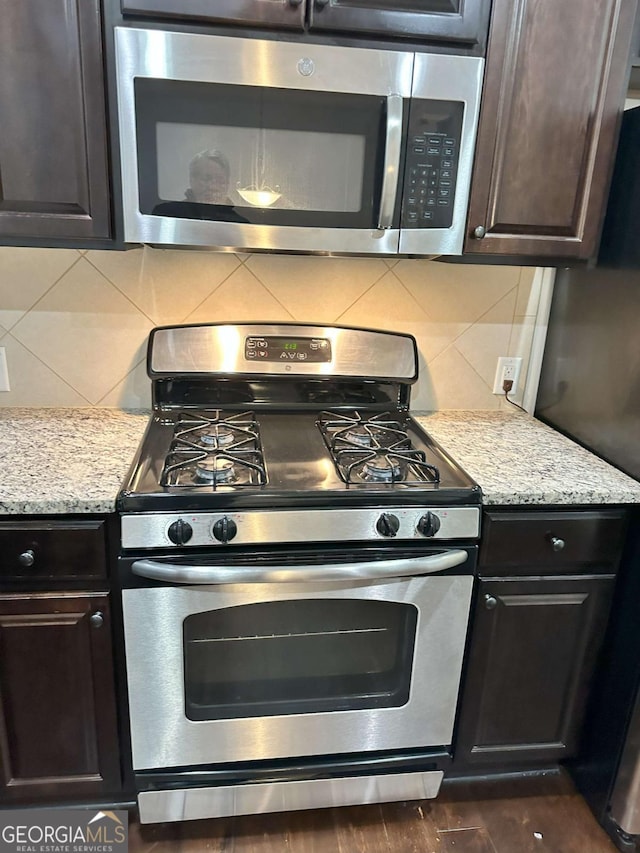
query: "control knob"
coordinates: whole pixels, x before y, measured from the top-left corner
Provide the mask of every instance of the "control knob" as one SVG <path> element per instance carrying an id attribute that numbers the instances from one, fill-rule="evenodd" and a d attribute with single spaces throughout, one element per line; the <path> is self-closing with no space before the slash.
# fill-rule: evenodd
<path id="1" fill-rule="evenodd" d="M 225 516 L 213 523 L 212 531 L 213 535 L 218 542 L 226 543 L 234 538 L 237 533 L 237 524 L 230 518 Z"/>
<path id="2" fill-rule="evenodd" d="M 191 525 L 187 522 L 180 518 L 176 521 L 170 524 L 167 534 L 172 543 L 178 545 L 184 545 L 191 539 L 193 532 Z"/>
<path id="3" fill-rule="evenodd" d="M 417 524 L 417 529 L 420 534 L 426 537 L 433 537 L 439 530 L 441 526 L 440 518 L 434 512 L 426 512 L 419 520 Z"/>
<path id="4" fill-rule="evenodd" d="M 388 513 L 383 513 L 379 518 L 376 525 L 376 529 L 382 536 L 390 538 L 395 537 L 399 529 L 400 524 L 399 519 L 395 515 Z"/>

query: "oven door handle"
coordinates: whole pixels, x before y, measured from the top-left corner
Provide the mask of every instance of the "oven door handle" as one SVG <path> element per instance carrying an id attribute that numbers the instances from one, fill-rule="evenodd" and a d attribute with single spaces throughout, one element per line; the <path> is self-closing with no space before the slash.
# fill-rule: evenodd
<path id="1" fill-rule="evenodd" d="M 425 575 L 462 565 L 468 558 L 467 550 L 453 549 L 425 557 L 340 564 L 308 565 L 294 565 L 281 568 L 272 568 L 253 565 L 230 565 L 192 566 L 158 562 L 151 560 L 136 560 L 132 565 L 132 572 L 140 577 L 178 584 L 229 584 L 369 580 Z"/>
<path id="2" fill-rule="evenodd" d="M 393 228 L 393 219 L 398 189 L 401 151 L 402 146 L 403 100 L 402 96 L 397 94 L 387 95 L 385 149 L 383 171 L 383 179 L 378 221 L 378 229 L 384 230 Z"/>

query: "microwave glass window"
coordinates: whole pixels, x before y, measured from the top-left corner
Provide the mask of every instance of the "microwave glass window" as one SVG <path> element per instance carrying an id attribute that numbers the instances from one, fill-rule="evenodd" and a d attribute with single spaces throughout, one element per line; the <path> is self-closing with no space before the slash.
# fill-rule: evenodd
<path id="1" fill-rule="evenodd" d="M 362 135 L 268 128 L 254 128 L 162 122 L 157 124 L 157 185 L 160 198 L 166 201 L 187 201 L 245 207 L 275 207 L 279 209 L 354 212 L 360 211 L 365 163 L 365 139 Z"/>
<path id="2" fill-rule="evenodd" d="M 383 170 L 386 121 L 386 99 L 382 97 L 235 85 L 136 78 L 135 83 L 139 205 L 141 213 L 179 218 L 315 227 L 372 228 L 377 224 Z"/>
<path id="3" fill-rule="evenodd" d="M 418 610 L 412 605 L 393 602 L 321 599 L 260 603 L 196 614 L 185 618 L 184 627 L 185 710 L 187 718 L 195 721 L 392 707 L 402 707 L 409 699 Z"/>

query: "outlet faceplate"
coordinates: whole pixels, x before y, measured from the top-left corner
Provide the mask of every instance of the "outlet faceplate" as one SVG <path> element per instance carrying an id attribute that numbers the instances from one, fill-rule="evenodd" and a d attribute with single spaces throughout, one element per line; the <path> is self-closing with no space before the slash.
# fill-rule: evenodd
<path id="1" fill-rule="evenodd" d="M 512 386 L 511 395 L 516 394 L 522 363 L 522 357 L 499 357 L 494 381 L 493 394 L 504 395 L 503 384 L 504 380 L 511 380 L 513 384 Z"/>

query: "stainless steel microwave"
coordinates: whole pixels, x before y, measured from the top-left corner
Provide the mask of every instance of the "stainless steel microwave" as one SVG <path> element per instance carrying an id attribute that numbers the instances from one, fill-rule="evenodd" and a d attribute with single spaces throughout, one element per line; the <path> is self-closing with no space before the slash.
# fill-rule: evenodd
<path id="1" fill-rule="evenodd" d="M 484 64 L 483 58 L 437 53 L 420 53 L 125 27 L 115 27 L 118 112 L 125 241 L 137 243 L 214 247 L 226 250 L 254 250 L 362 254 L 454 255 L 462 252 Z"/>

